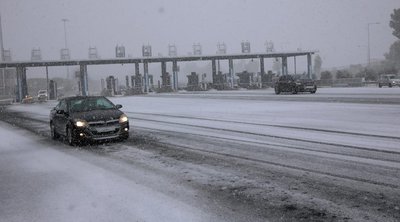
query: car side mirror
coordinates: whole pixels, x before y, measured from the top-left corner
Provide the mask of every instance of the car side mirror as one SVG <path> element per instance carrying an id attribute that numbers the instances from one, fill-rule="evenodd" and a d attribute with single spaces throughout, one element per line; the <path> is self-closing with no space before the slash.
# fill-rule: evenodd
<path id="1" fill-rule="evenodd" d="M 114 107 L 116 107 L 116 109 L 121 109 L 123 106 L 120 104 L 118 104 Z"/>

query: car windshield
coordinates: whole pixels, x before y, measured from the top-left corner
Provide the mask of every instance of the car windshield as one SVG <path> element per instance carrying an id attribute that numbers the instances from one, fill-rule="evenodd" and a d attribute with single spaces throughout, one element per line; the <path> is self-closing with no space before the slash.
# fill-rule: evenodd
<path id="1" fill-rule="evenodd" d="M 293 78 L 296 80 L 306 80 L 311 79 L 306 75 L 293 75 Z"/>
<path id="2" fill-rule="evenodd" d="M 93 97 L 89 98 L 79 98 L 73 99 L 69 101 L 70 112 L 83 112 L 93 110 L 113 109 L 115 108 L 114 104 L 105 98 L 99 97 Z"/>
<path id="3" fill-rule="evenodd" d="M 47 92 L 45 90 L 41 90 L 37 93 L 40 94 L 45 94 Z"/>

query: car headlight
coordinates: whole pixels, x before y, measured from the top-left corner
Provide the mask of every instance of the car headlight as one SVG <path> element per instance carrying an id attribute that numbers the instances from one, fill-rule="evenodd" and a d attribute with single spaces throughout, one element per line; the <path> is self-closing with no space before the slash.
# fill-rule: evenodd
<path id="1" fill-rule="evenodd" d="M 84 120 L 75 120 L 75 125 L 78 127 L 85 127 L 87 124 L 88 123 Z"/>
<path id="2" fill-rule="evenodd" d="M 123 123 L 128 121 L 128 119 L 127 115 L 123 114 L 122 114 L 119 119 L 119 123 Z"/>

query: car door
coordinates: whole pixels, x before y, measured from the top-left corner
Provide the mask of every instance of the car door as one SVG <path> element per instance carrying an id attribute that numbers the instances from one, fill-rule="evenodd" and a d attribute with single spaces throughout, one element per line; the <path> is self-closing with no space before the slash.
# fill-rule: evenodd
<path id="1" fill-rule="evenodd" d="M 283 77 L 282 75 L 282 87 L 284 91 L 288 91 L 290 88 L 290 79 L 288 75 L 284 75 Z"/>
<path id="2" fill-rule="evenodd" d="M 281 91 L 285 91 L 285 76 L 281 76 L 280 78 L 279 76 L 278 85 L 278 86 Z"/>
<path id="3" fill-rule="evenodd" d="M 295 80 L 292 76 L 288 75 L 287 78 L 287 87 L 288 91 L 293 91 L 296 86 Z"/>

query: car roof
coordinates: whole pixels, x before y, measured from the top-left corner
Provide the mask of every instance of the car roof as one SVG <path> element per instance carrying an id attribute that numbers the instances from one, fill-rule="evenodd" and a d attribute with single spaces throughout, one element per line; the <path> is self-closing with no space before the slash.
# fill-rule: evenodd
<path id="1" fill-rule="evenodd" d="M 106 98 L 103 96 L 72 96 L 63 98 L 65 100 L 71 100 L 80 99 L 95 98 Z"/>

